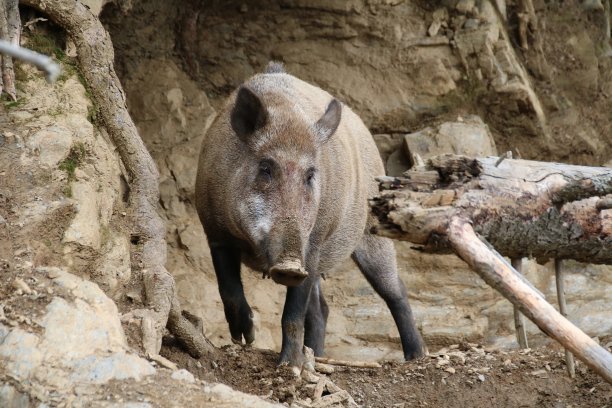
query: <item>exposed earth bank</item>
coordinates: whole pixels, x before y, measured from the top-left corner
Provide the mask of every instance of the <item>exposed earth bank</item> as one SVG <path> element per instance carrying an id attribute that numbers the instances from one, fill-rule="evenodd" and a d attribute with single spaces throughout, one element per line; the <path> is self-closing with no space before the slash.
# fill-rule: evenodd
<path id="1" fill-rule="evenodd" d="M 255 348 L 228 347 L 229 337 L 205 239 L 193 207 L 193 186 L 200 140 L 227 93 L 273 58 L 284 62 L 289 72 L 329 90 L 359 113 L 373 132 L 389 174 L 399 174 L 412 164 L 404 140 L 435 139 L 439 150 L 492 155 L 510 150 L 523 158 L 612 167 L 612 58 L 606 57 L 602 13 L 582 9 L 580 1 L 535 2 L 543 51 L 522 50 L 517 42 L 516 3 L 509 1 L 507 23 L 484 1 L 407 2 L 402 0 L 329 2 L 317 1 L 175 3 L 159 1 L 107 3 L 100 15 L 116 46 L 116 62 L 128 99 L 129 109 L 160 170 L 160 209 L 165 217 L 169 247 L 168 269 L 174 274 L 183 307 L 203 319 L 205 333 L 220 349 L 196 361 L 165 337 L 161 360 L 152 361 L 141 353 L 138 311 L 143 305 L 138 242 L 130 234 L 126 176 L 113 145 L 96 118 L 97 109 L 75 65 L 74 50 L 58 27 L 40 20 L 23 36 L 25 45 L 55 57 L 65 69 L 57 83 L 49 86 L 37 70 L 17 64 L 18 100 L 0 105 L 0 406 L 62 406 L 115 407 L 323 405 L 335 398 L 337 406 L 350 406 L 350 396 L 358 405 L 378 407 L 443 406 L 603 407 L 612 404 L 612 388 L 579 363 L 575 380 L 567 377 L 563 352 L 529 323 L 530 351 L 516 351 L 511 305 L 453 256 L 426 255 L 398 242 L 400 272 L 431 355 L 419 361 L 402 364 L 398 336 L 388 310 L 350 261 L 323 283 L 330 308 L 326 354 L 330 357 L 361 361 L 392 360 L 377 368 L 335 367 L 328 385 L 319 372 L 298 380 L 276 366 L 284 289 L 245 270 L 246 295 L 254 309 L 257 329 Z M 612 338 L 612 267 L 565 262 L 569 318 L 608 349 Z M 525 276 L 556 305 L 552 265 L 526 264 Z M 39 16 L 25 9 L 24 23 Z"/>

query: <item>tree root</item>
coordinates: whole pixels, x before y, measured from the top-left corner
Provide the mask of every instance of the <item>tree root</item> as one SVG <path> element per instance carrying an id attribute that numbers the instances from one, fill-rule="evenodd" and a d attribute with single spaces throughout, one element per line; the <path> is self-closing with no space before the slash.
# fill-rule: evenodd
<path id="1" fill-rule="evenodd" d="M 125 94 L 114 69 L 114 52 L 110 37 L 97 17 L 93 15 L 87 7 L 75 0 L 59 0 L 51 2 L 43 0 L 23 0 L 22 3 L 33 7 L 48 15 L 53 21 L 65 30 L 76 46 L 78 63 L 100 113 L 101 120 L 112 139 L 126 169 L 130 191 L 129 198 L 130 216 L 136 229 L 133 233 L 142 245 L 143 278 L 148 310 L 142 316 L 142 342 L 145 353 L 152 356 L 159 354 L 164 327 L 168 328 L 186 348 L 190 355 L 196 358 L 213 351 L 214 347 L 181 312 L 174 280 L 165 267 L 167 254 L 164 223 L 156 211 L 159 200 L 158 171 L 127 110 Z"/>
<path id="2" fill-rule="evenodd" d="M 20 22 L 18 10 L 18 0 L 3 0 L 0 4 L 0 39 L 4 40 L 15 45 L 19 45 L 20 37 Z M 12 57 L 6 54 L 0 56 L 1 63 L 0 68 L 1 72 L 0 81 L 0 95 L 3 91 L 14 101 L 17 99 L 16 95 L 15 78 Z"/>

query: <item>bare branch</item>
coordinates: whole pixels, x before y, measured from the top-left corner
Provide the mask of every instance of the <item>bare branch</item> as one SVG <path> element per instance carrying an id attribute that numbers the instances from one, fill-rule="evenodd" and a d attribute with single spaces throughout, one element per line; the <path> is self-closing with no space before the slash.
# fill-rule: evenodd
<path id="1" fill-rule="evenodd" d="M 46 77 L 48 82 L 54 82 L 61 72 L 61 67 L 49 57 L 31 50 L 13 44 L 7 41 L 0 40 L 0 53 L 11 56 L 11 57 L 20 59 L 35 66 L 40 69 L 46 72 Z"/>
<path id="2" fill-rule="evenodd" d="M 556 340 L 567 349 L 571 351 L 581 360 L 607 381 L 612 383 L 612 355 L 558 312 L 540 294 L 533 290 L 503 258 L 489 249 L 477 236 L 469 223 L 459 217 L 453 217 L 449 225 L 448 233 L 449 239 L 456 253 L 476 272 L 489 284 L 516 306 L 545 333 Z"/>

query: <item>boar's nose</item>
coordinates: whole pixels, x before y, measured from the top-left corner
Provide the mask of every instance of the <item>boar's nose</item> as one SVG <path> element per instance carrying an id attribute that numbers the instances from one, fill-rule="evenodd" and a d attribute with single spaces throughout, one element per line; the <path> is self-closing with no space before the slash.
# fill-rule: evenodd
<path id="1" fill-rule="evenodd" d="M 270 269 L 270 276 L 276 283 L 291 287 L 300 285 L 308 275 L 305 269 L 303 268 L 302 263 L 299 259 L 285 259 L 272 266 Z"/>

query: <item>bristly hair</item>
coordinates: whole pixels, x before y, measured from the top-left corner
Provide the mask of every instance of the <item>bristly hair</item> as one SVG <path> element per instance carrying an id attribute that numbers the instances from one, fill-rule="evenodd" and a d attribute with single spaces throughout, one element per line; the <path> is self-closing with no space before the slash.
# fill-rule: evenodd
<path id="1" fill-rule="evenodd" d="M 283 63 L 276 61 L 270 61 L 267 65 L 264 71 L 265 74 L 284 73 L 286 73 Z"/>

